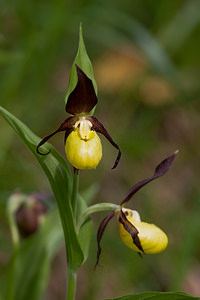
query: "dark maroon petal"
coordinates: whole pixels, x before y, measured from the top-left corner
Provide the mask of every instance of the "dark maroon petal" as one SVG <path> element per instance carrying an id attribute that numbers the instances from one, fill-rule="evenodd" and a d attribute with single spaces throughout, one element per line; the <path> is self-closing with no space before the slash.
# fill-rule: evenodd
<path id="1" fill-rule="evenodd" d="M 132 197 L 135 193 L 148 183 L 163 175 L 168 171 L 172 164 L 175 157 L 178 152 L 179 151 L 176 151 L 170 156 L 162 161 L 156 168 L 153 176 L 149 178 L 145 179 L 141 181 L 131 188 L 131 189 L 127 194 L 121 203 L 121 206 L 124 206 Z"/>
<path id="2" fill-rule="evenodd" d="M 105 229 L 109 221 L 116 215 L 116 211 L 112 211 L 110 214 L 103 219 L 98 229 L 97 236 L 98 251 L 97 252 L 97 258 L 95 266 L 95 269 L 98 264 L 99 266 L 99 262 L 101 251 L 101 249 L 100 242 Z"/>
<path id="3" fill-rule="evenodd" d="M 144 253 L 143 249 L 141 245 L 140 240 L 138 236 L 138 232 L 139 233 L 136 227 L 129 221 L 128 220 L 126 216 L 123 212 L 122 209 L 121 209 L 119 213 L 119 221 L 123 226 L 126 231 L 130 234 L 133 240 L 133 242 L 138 248 L 140 250 Z"/>
<path id="4" fill-rule="evenodd" d="M 39 147 L 41 146 L 49 140 L 52 136 L 61 131 L 65 131 L 65 129 L 68 133 L 69 131 L 68 132 L 69 128 L 72 132 L 73 126 L 75 123 L 77 119 L 77 118 L 73 116 L 74 117 L 70 117 L 63 122 L 56 131 L 55 131 L 49 135 L 47 136 L 43 139 L 42 140 L 37 146 L 36 150 L 38 154 L 42 155 L 46 155 L 50 153 L 51 150 L 50 150 L 46 153 L 42 153 L 39 151 Z"/>
<path id="5" fill-rule="evenodd" d="M 92 129 L 93 129 L 98 132 L 104 135 L 108 140 L 118 151 L 118 155 L 116 159 L 113 167 L 112 168 L 112 169 L 116 168 L 118 164 L 121 157 L 121 152 L 119 146 L 115 143 L 110 135 L 101 122 L 96 118 L 92 116 L 87 116 L 87 119 L 91 122 L 93 126 Z"/>
<path id="6" fill-rule="evenodd" d="M 175 157 L 178 154 L 178 150 L 176 151 L 170 156 L 165 159 L 156 167 L 155 171 L 154 176 L 159 177 L 163 175 L 168 171 L 172 164 Z"/>
<path id="7" fill-rule="evenodd" d="M 98 101 L 93 85 L 92 80 L 90 80 L 82 70 L 76 65 L 76 69 L 78 78 L 78 82 L 75 88 L 71 93 L 69 96 L 66 106 L 66 111 L 70 114 L 74 115 L 79 114 L 83 114 L 81 113 L 87 114 L 94 108 Z"/>
<path id="8" fill-rule="evenodd" d="M 73 130 L 73 126 L 72 128 L 67 128 L 65 132 L 64 143 L 66 143 L 66 140 L 69 135 Z"/>

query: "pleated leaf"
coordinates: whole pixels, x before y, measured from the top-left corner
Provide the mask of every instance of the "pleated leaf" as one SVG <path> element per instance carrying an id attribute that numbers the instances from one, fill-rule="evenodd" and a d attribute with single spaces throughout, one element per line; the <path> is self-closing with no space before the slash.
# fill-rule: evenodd
<path id="1" fill-rule="evenodd" d="M 84 255 L 81 249 L 76 231 L 71 208 L 70 200 L 72 184 L 72 178 L 70 170 L 68 165 L 65 159 L 51 146 L 51 151 L 49 155 L 45 156 L 38 155 L 36 151 L 36 147 L 40 140 L 29 128 L 18 119 L 6 110 L 0 106 L 0 112 L 5 119 L 14 130 L 27 147 L 33 154 L 36 158 L 43 169 L 48 179 L 55 197 L 58 206 L 62 224 L 66 243 L 67 260 L 68 266 L 72 271 L 76 271 L 81 265 L 84 259 Z M 47 144 L 43 145 L 41 150 L 45 152 L 49 151 L 50 146 L 47 142 Z"/>

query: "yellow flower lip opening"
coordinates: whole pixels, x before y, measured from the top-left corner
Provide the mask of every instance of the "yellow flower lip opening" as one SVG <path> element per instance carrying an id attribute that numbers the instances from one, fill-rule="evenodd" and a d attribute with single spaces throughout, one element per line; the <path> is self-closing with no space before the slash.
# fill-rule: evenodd
<path id="1" fill-rule="evenodd" d="M 74 128 L 75 130 L 70 133 L 66 141 L 65 150 L 68 161 L 77 169 L 91 169 L 96 168 L 100 161 L 102 157 L 102 146 L 101 141 L 95 131 L 91 130 L 92 125 L 90 121 L 86 120 L 85 117 L 82 117 L 75 123 Z"/>
<path id="2" fill-rule="evenodd" d="M 126 216 L 127 220 L 138 230 L 138 237 L 140 241 L 144 253 L 149 254 L 154 254 L 159 253 L 165 250 L 168 244 L 168 239 L 166 234 L 158 227 L 156 225 L 144 222 L 141 221 L 140 217 L 138 212 L 133 210 L 123 208 L 123 211 Z M 140 253 L 143 253 L 133 242 L 132 236 L 125 230 L 123 224 L 122 225 L 119 221 L 119 228 L 120 236 L 123 242 L 130 248 Z"/>

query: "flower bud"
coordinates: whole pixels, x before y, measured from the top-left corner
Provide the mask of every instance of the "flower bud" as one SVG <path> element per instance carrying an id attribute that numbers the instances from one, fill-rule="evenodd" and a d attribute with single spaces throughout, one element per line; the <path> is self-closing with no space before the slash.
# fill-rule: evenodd
<path id="1" fill-rule="evenodd" d="M 31 235 L 37 231 L 43 221 L 44 217 L 44 216 L 47 212 L 47 207 L 40 199 L 40 195 L 38 194 L 32 195 L 26 197 L 25 201 L 21 204 L 15 213 L 15 218 L 21 237 L 27 237 Z"/>
<path id="2" fill-rule="evenodd" d="M 81 126 L 70 133 L 66 141 L 65 150 L 68 161 L 77 169 L 92 169 L 96 167 L 99 163 L 102 157 L 102 146 L 101 141 L 96 132 L 91 130 L 87 130 L 87 134 L 85 138 L 82 137 L 82 125 L 81 123 Z M 80 133 L 80 129 L 81 127 L 81 131 Z"/>
<path id="3" fill-rule="evenodd" d="M 167 235 L 159 228 L 155 225 L 140 221 L 140 217 L 137 211 L 135 211 L 128 209 L 123 209 L 123 211 L 126 216 L 128 220 L 138 231 L 138 236 L 142 247 L 144 251 L 144 253 L 148 254 L 152 254 L 159 253 L 165 250 L 166 246 L 167 248 L 168 240 Z M 122 240 L 127 246 L 136 251 L 140 253 L 142 253 L 142 252 L 133 242 L 132 236 L 125 230 L 123 224 L 119 223 L 119 227 L 120 235 Z"/>

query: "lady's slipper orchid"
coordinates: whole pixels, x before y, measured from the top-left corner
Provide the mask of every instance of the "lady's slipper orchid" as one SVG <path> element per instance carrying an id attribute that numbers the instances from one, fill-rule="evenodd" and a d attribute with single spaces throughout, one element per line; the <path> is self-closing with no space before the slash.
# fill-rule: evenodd
<path id="1" fill-rule="evenodd" d="M 65 150 L 68 161 L 77 169 L 91 169 L 96 167 L 99 163 L 102 157 L 102 147 L 101 142 L 96 132 L 102 133 L 108 140 L 118 151 L 118 155 L 113 167 L 113 169 L 117 166 L 121 156 L 121 151 L 108 132 L 100 122 L 94 117 L 88 114 L 95 107 L 98 101 L 94 89 L 92 82 L 80 68 L 76 64 L 77 77 L 78 75 L 78 81 L 76 86 L 69 96 L 66 106 L 66 112 L 72 115 L 63 122 L 58 129 L 43 139 L 37 146 L 37 152 L 42 155 L 47 155 L 50 151 L 46 153 L 41 153 L 38 148 L 41 146 L 55 134 L 61 131 L 65 131 Z"/>
<path id="2" fill-rule="evenodd" d="M 140 241 L 143 251 L 139 249 L 138 248 L 133 242 L 132 236 L 129 233 L 126 229 L 125 229 L 123 224 L 119 222 L 119 226 L 120 236 L 122 240 L 127 246 L 136 251 L 140 253 L 152 254 L 157 253 L 164 251 L 167 246 L 168 242 L 168 239 L 166 234 L 159 228 L 155 225 L 144 222 L 141 221 L 140 216 L 138 212 L 134 210 L 128 209 L 123 208 L 122 210 L 124 214 L 125 214 L 128 221 L 136 228 L 137 228 L 138 233 L 138 237 Z"/>
<path id="3" fill-rule="evenodd" d="M 155 225 L 144 222 L 141 221 L 140 216 L 138 212 L 134 210 L 124 208 L 124 205 L 131 199 L 133 195 L 145 185 L 155 179 L 165 174 L 169 169 L 178 151 L 162 161 L 156 168 L 154 173 L 152 177 L 143 180 L 133 186 L 124 198 L 120 204 L 120 208 L 112 212 L 107 216 L 103 220 L 100 225 L 98 230 L 97 237 L 98 248 L 96 266 L 99 264 L 99 260 L 101 252 L 101 248 L 100 243 L 103 233 L 109 221 L 116 215 L 118 215 L 119 227 L 120 235 L 122 240 L 126 245 L 140 254 L 152 254 L 162 252 L 166 248 L 168 243 L 168 239 L 165 233 L 159 228 Z"/>

